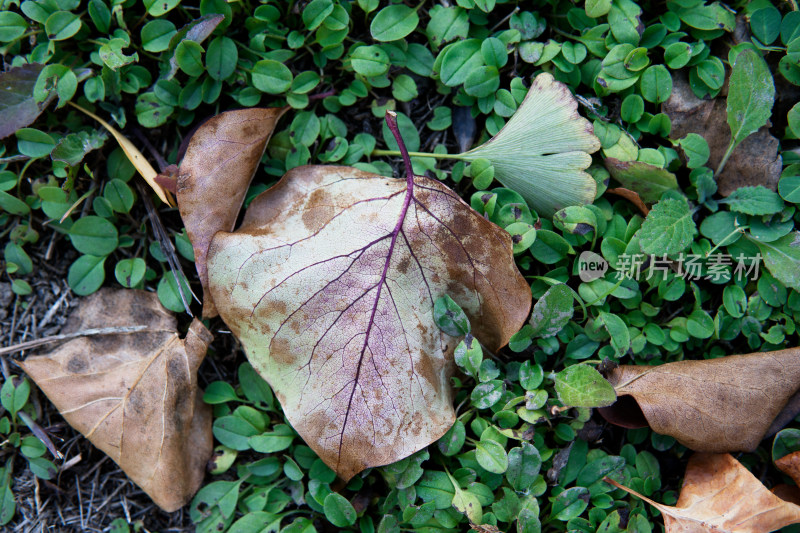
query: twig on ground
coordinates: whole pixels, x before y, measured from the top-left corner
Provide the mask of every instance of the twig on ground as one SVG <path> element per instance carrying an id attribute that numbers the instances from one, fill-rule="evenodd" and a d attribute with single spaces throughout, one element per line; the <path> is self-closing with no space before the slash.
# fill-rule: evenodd
<path id="1" fill-rule="evenodd" d="M 3 355 L 51 343 L 75 338 L 85 336 L 134 333 L 148 329 L 148 327 L 143 325 L 137 325 L 135 326 L 112 327 L 104 328 L 96 328 L 84 330 L 75 333 L 55 335 L 32 340 L 8 347 L 0 348 L 0 355 Z"/>

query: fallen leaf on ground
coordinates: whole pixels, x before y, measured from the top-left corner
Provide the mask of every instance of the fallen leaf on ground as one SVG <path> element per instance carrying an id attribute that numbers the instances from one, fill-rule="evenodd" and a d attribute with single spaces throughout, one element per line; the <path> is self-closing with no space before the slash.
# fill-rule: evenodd
<path id="1" fill-rule="evenodd" d="M 232 231 L 251 181 L 278 120 L 288 108 L 251 108 L 222 113 L 212 118 L 200 126 L 191 138 L 177 174 L 177 199 L 180 213 L 193 246 L 197 271 L 204 290 L 203 317 L 216 316 L 217 312 L 209 295 L 206 256 L 212 238 L 217 231 Z"/>
<path id="2" fill-rule="evenodd" d="M 741 464 L 728 454 L 713 454 L 697 453 L 690 458 L 679 499 L 674 507 L 658 503 L 608 478 L 605 481 L 638 497 L 654 506 L 663 513 L 666 533 L 765 533 L 777 530 L 789 524 L 800 523 L 800 506 L 783 500 L 771 492 Z"/>
<path id="3" fill-rule="evenodd" d="M 211 410 L 202 400 L 195 375 L 213 337 L 198 319 L 193 321 L 185 338 L 181 339 L 176 331 L 176 318 L 161 306 L 156 294 L 143 291 L 104 289 L 85 299 L 70 315 L 63 333 L 101 327 L 148 326 L 147 330 L 135 333 L 81 337 L 65 343 L 48 354 L 31 357 L 20 364 L 70 424 L 116 462 L 130 478 L 148 494 L 159 507 L 169 512 L 177 510 L 189 501 L 202 482 L 213 444 Z"/>
<path id="4" fill-rule="evenodd" d="M 143 155 L 130 140 L 97 115 L 72 102 L 67 103 L 100 123 L 116 140 L 131 163 L 147 183 L 155 192 L 162 202 L 168 205 L 174 205 L 172 199 L 163 187 L 157 183 L 155 178 L 159 175 Z"/>
<path id="5" fill-rule="evenodd" d="M 696 451 L 712 452 L 751 451 L 757 447 L 775 418 L 800 387 L 800 349 L 793 349 L 737 355 L 708 360 L 675 362 L 653 367 L 633 365 L 622 365 L 611 371 L 606 377 L 615 388 L 618 396 L 631 396 L 636 403 L 619 403 L 599 410 L 606 420 L 630 428 L 643 414 L 650 427 L 657 433 L 673 436 L 682 444 Z"/>
<path id="6" fill-rule="evenodd" d="M 775 465 L 783 472 L 791 477 L 796 483 L 800 482 L 800 451 L 795 451 L 797 452 L 790 453 L 776 460 L 775 461 Z"/>
<path id="7" fill-rule="evenodd" d="M 471 319 L 473 335 L 492 350 L 502 347 L 523 325 L 531 306 L 530 288 L 515 266 L 510 235 L 475 212 L 456 194 L 438 181 L 417 176 L 406 180 L 382 177 L 345 166 L 304 166 L 290 170 L 280 182 L 256 198 L 249 207 L 241 227 L 235 233 L 217 232 L 208 253 L 209 288 L 220 315 L 242 343 L 252 366 L 271 384 L 291 424 L 312 448 L 344 481 L 368 467 L 387 464 L 401 459 L 439 439 L 454 422 L 450 377 L 456 340 L 437 329 L 433 314 L 434 300 L 446 294 L 455 300 Z"/>
<path id="8" fill-rule="evenodd" d="M 579 115 L 577 101 L 568 87 L 548 73 L 540 73 L 533 80 L 530 88 L 518 109 L 496 135 L 483 144 L 459 155 L 460 160 L 473 161 L 480 158 L 488 159 L 494 167 L 494 178 L 505 186 L 518 192 L 538 214 L 549 217 L 565 207 L 593 203 L 598 186 L 593 177 L 585 171 L 592 164 L 591 154 L 601 148 L 600 140 L 594 135 L 592 123 Z"/>
<path id="9" fill-rule="evenodd" d="M 726 99 L 727 84 L 715 100 L 702 100 L 695 96 L 685 76 L 681 73 L 673 73 L 673 90 L 668 100 L 662 104 L 662 111 L 671 118 L 671 138 L 678 139 L 685 137 L 689 133 L 697 133 L 704 137 L 709 144 L 710 154 L 707 166 L 713 169 L 718 167 L 731 140 L 731 131 L 727 122 Z M 779 141 L 769 133 L 769 124 L 743 140 L 733 152 L 721 173 L 715 177 L 720 195 L 727 196 L 740 187 L 760 185 L 776 190 L 782 167 L 782 159 L 778 153 Z"/>
<path id="10" fill-rule="evenodd" d="M 3 119 L 0 123 L 0 140 L 14 133 L 19 129 L 31 125 L 55 96 L 55 92 L 44 102 L 37 104 L 33 94 L 35 84 L 44 65 L 34 63 L 32 64 L 25 64 L 0 73 L 0 115 Z"/>

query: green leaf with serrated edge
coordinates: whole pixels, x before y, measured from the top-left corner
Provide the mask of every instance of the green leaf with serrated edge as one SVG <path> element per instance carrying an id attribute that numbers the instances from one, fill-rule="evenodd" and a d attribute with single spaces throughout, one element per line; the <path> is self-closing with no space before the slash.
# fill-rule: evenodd
<path id="1" fill-rule="evenodd" d="M 767 215 L 780 212 L 784 207 L 784 203 L 780 196 L 775 192 L 761 185 L 741 187 L 736 190 L 720 203 L 726 203 L 731 210 L 751 215 Z"/>
<path id="2" fill-rule="evenodd" d="M 764 242 L 758 241 L 745 234 L 749 241 L 755 243 L 758 247 L 764 264 L 775 278 L 786 286 L 800 291 L 800 232 L 795 231 L 773 242 Z"/>
<path id="3" fill-rule="evenodd" d="M 592 203 L 596 192 L 596 182 L 585 170 L 592 163 L 590 154 L 600 149 L 600 141 L 593 135 L 591 123 L 577 114 L 577 102 L 565 85 L 555 80 L 551 74 L 543 73 L 535 78 L 523 102 L 506 124 L 491 140 L 459 156 L 469 162 L 479 158 L 489 159 L 495 170 L 495 178 L 504 185 L 520 193 L 534 210 L 540 214 L 551 216 L 562 207 Z"/>
<path id="4" fill-rule="evenodd" d="M 683 200 L 668 198 L 657 203 L 649 213 L 637 234 L 638 234 L 642 251 L 646 254 L 664 255 L 677 254 L 687 248 L 697 233 L 697 227 L 692 218 L 692 213 L 687 202 Z"/>
<path id="5" fill-rule="evenodd" d="M 83 131 L 75 133 L 71 133 L 61 138 L 50 153 L 51 159 L 55 161 L 61 161 L 71 166 L 75 166 L 81 162 L 86 154 L 103 146 L 107 138 L 107 133 L 101 130 L 90 133 Z"/>
<path id="6" fill-rule="evenodd" d="M 556 375 L 555 388 L 560 401 L 566 406 L 585 407 L 601 407 L 613 404 L 616 400 L 616 394 L 612 385 L 593 367 L 583 364 L 576 364 L 568 367 Z"/>
<path id="7" fill-rule="evenodd" d="M 572 290 L 564 284 L 558 284 L 550 287 L 534 306 L 531 317 L 529 322 L 534 329 L 533 336 L 547 338 L 556 335 L 569 321 L 573 315 L 573 307 L 574 299 Z"/>
<path id="8" fill-rule="evenodd" d="M 766 124 L 770 117 L 775 95 L 775 88 L 770 70 L 763 58 L 755 50 L 747 49 L 737 55 L 731 72 L 727 100 L 727 121 L 732 133 L 731 144 L 728 152 L 732 151 L 740 142 Z"/>

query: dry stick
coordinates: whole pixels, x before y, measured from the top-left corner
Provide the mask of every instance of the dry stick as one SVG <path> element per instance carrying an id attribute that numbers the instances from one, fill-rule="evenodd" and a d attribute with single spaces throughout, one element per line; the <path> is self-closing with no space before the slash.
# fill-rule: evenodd
<path id="1" fill-rule="evenodd" d="M 39 323 L 38 328 L 41 329 L 48 325 L 63 302 L 70 293 L 70 291 L 62 289 L 62 293 L 60 297 L 56 300 Z"/>
<path id="2" fill-rule="evenodd" d="M 59 460 L 63 460 L 63 454 L 60 453 L 51 440 L 46 432 L 34 421 L 31 418 L 28 414 L 23 411 L 19 411 L 17 414 L 39 440 L 43 443 L 53 456 L 55 458 Z"/>
<path id="3" fill-rule="evenodd" d="M 171 241 L 167 235 L 159 216 L 155 209 L 149 196 L 141 183 L 137 182 L 137 186 L 143 199 L 153 231 L 162 251 L 167 259 L 170 269 L 172 273 L 185 310 L 190 316 L 193 316 L 189 307 L 178 272 L 179 272 L 184 279 L 187 279 L 178 260 L 175 254 L 175 249 Z M 189 288 L 191 295 L 199 302 L 199 298 Z"/>
<path id="4" fill-rule="evenodd" d="M 143 133 L 139 128 L 133 128 L 132 130 L 135 136 L 143 143 L 145 147 L 151 155 L 156 161 L 158 165 L 160 172 L 164 172 L 168 165 L 167 161 L 164 158 L 155 148 L 147 137 Z"/>
<path id="5" fill-rule="evenodd" d="M 36 339 L 11 346 L 0 348 L 0 355 L 3 355 L 55 342 L 86 336 L 134 333 L 148 329 L 148 326 L 142 325 L 137 325 L 133 326 L 126 326 L 88 329 L 73 333 L 56 335 Z"/>

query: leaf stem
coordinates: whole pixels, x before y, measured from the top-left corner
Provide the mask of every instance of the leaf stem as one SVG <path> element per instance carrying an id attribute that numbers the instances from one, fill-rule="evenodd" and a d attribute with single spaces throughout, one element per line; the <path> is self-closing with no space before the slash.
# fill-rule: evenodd
<path id="1" fill-rule="evenodd" d="M 405 168 L 407 182 L 409 191 L 413 190 L 413 184 L 414 176 L 409 153 L 400 133 L 396 118 L 396 112 L 389 110 L 387 110 L 385 117 L 386 124 L 393 135 L 394 136 L 399 148 L 399 155 L 402 156 Z"/>
<path id="2" fill-rule="evenodd" d="M 723 170 L 736 145 L 732 139 L 721 161 L 716 170 L 714 175 L 715 177 L 722 173 Z"/>
<path id="3" fill-rule="evenodd" d="M 412 157 L 426 157 L 440 159 L 456 159 L 461 160 L 466 159 L 460 155 L 462 154 L 441 154 L 422 152 L 410 152 L 406 151 L 407 154 Z M 374 149 L 370 155 L 373 156 L 401 156 L 403 152 L 396 150 L 390 150 Z"/>
<path id="4" fill-rule="evenodd" d="M 731 237 L 738 232 L 743 234 L 746 229 L 749 229 L 749 226 L 745 225 L 746 226 L 741 226 L 737 227 L 716 244 L 712 249 L 705 254 L 706 259 L 722 245 L 727 245 L 727 239 Z"/>

